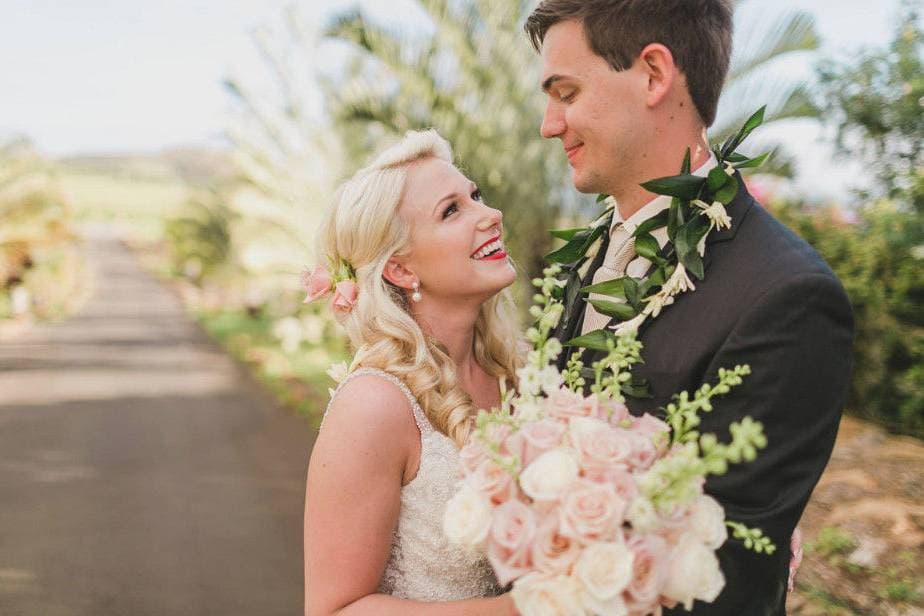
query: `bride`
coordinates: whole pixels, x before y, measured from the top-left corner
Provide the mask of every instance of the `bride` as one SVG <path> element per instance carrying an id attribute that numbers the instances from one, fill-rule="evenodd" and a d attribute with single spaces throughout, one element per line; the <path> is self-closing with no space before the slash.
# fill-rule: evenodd
<path id="1" fill-rule="evenodd" d="M 502 214 L 484 203 L 477 187 L 452 165 L 449 144 L 433 131 L 411 132 L 341 186 L 321 233 L 321 257 L 332 263 L 333 274 L 320 273 L 307 285 L 326 290 L 339 280 L 333 303 L 355 354 L 350 374 L 342 380 L 329 405 L 308 466 L 305 514 L 305 612 L 310 615 L 517 614 L 509 594 L 501 594 L 487 560 L 448 544 L 442 533 L 442 516 L 457 481 L 458 451 L 472 429 L 475 410 L 500 405 L 499 379 L 514 387 L 519 333 L 508 289 L 516 275 L 502 245 Z"/>

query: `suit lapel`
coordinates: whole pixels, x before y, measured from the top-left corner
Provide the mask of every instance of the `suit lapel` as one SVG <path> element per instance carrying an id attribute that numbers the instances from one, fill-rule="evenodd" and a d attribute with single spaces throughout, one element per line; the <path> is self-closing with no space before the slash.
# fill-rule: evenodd
<path id="1" fill-rule="evenodd" d="M 563 343 L 579 335 L 583 322 L 586 303 L 586 297 L 584 293 L 578 291 L 567 319 L 556 331 L 556 337 Z M 591 262 L 590 266 L 583 278 L 578 277 L 577 272 L 585 261 L 582 261 L 575 265 L 575 271 L 576 283 L 582 288 L 590 284 L 596 271 L 601 265 L 605 257 L 610 239 L 610 233 L 604 233 L 599 247 Z M 566 351 L 559 356 L 560 367 L 563 367 L 571 353 Z"/>
<path id="2" fill-rule="evenodd" d="M 736 197 L 725 207 L 731 219 L 731 228 L 716 230 L 710 233 L 706 241 L 706 250 L 703 258 L 704 272 L 708 271 L 711 260 L 711 252 L 710 247 L 718 243 L 732 240 L 736 234 L 754 201 L 746 189 L 744 181 L 739 172 L 735 173 L 740 187 Z M 607 324 L 607 328 L 615 326 L 619 321 L 614 317 Z M 639 335 L 652 320 L 647 318 L 640 328 Z M 646 276 L 650 275 L 654 265 L 646 272 Z M 669 310 L 670 306 L 664 309 Z"/>

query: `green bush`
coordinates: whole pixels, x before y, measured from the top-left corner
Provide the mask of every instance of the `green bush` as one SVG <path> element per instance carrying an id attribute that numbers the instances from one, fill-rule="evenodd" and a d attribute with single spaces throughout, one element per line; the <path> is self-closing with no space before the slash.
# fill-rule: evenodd
<path id="1" fill-rule="evenodd" d="M 199 284 L 227 262 L 231 253 L 230 211 L 218 199 L 196 196 L 189 200 L 185 208 L 188 212 L 187 215 L 170 218 L 165 223 L 165 235 L 170 248 L 173 273 L 191 280 Z"/>

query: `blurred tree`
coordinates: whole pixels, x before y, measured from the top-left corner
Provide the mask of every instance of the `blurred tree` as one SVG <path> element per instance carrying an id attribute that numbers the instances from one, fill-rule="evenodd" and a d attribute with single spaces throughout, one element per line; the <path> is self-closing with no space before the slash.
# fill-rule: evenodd
<path id="1" fill-rule="evenodd" d="M 903 0 L 897 33 L 888 50 L 865 53 L 849 64 L 826 63 L 818 67 L 823 90 L 825 116 L 837 129 L 837 145 L 841 153 L 861 157 L 875 173 L 879 189 L 878 194 L 906 201 L 920 213 L 924 207 L 924 188 L 921 184 L 924 165 L 924 39 L 921 26 L 921 4 L 914 0 Z"/>
<path id="2" fill-rule="evenodd" d="M 823 254 L 843 282 L 851 299 L 856 319 L 855 362 L 849 407 L 860 415 L 878 421 L 893 430 L 924 437 L 924 257 L 924 75 L 924 37 L 917 2 L 905 0 L 900 16 L 898 31 L 888 51 L 866 51 L 847 64 L 824 63 L 819 68 L 825 117 L 836 127 L 841 154 L 861 158 L 878 180 L 877 187 L 863 196 L 869 204 L 859 208 L 857 224 L 839 224 L 837 217 L 801 215 L 793 205 L 776 213 L 804 236 Z"/>
<path id="3" fill-rule="evenodd" d="M 732 60 L 715 123 L 710 130 L 710 139 L 715 142 L 723 141 L 741 126 L 757 107 L 767 104 L 764 126 L 787 119 L 819 117 L 819 110 L 812 100 L 806 80 L 793 75 L 792 71 L 782 71 L 780 64 L 795 55 L 813 52 L 820 46 L 813 15 L 801 10 L 781 10 L 753 0 L 734 0 L 735 12 L 735 31 Z M 775 149 L 774 155 L 758 171 L 763 174 L 792 175 L 792 156 L 779 144 L 763 142 L 761 150 Z"/>
<path id="4" fill-rule="evenodd" d="M 228 220 L 228 259 L 238 269 L 239 275 L 221 281 L 226 289 L 235 286 L 247 297 L 247 304 L 261 304 L 270 299 L 281 297 L 279 290 L 296 291 L 300 289 L 297 274 L 313 258 L 311 254 L 317 227 L 340 173 L 342 157 L 339 141 L 326 122 L 317 89 L 317 25 L 314 20 L 303 19 L 294 4 L 281 12 L 276 19 L 254 30 L 252 38 L 261 70 L 244 72 L 227 78 L 224 84 L 235 109 L 227 133 L 233 145 L 233 161 L 238 174 L 219 191 Z"/>
<path id="5" fill-rule="evenodd" d="M 480 186 L 487 203 L 504 211 L 510 250 L 529 277 L 543 268 L 543 257 L 552 247 L 548 230 L 555 227 L 561 214 L 579 202 L 568 180 L 566 161 L 557 144 L 540 139 L 538 132 L 545 103 L 538 86 L 538 61 L 521 28 L 532 2 L 420 0 L 417 4 L 432 26 L 424 34 L 416 24 L 414 30 L 395 32 L 368 20 L 359 10 L 339 14 L 325 31 L 328 36 L 352 44 L 354 52 L 346 79 L 329 79 L 326 83 L 332 117 L 355 169 L 368 159 L 371 152 L 410 129 L 434 128 L 450 142 L 463 171 Z"/>
<path id="6" fill-rule="evenodd" d="M 62 316 L 72 309 L 83 296 L 83 260 L 72 229 L 73 221 L 72 210 L 57 184 L 53 165 L 39 154 L 27 139 L 17 139 L 0 146 L 0 265 L 0 319 L 27 314 L 45 318 Z"/>

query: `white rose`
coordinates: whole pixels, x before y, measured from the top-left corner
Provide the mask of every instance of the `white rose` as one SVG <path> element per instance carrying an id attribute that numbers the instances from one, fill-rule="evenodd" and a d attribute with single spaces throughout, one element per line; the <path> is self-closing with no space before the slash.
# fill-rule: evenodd
<path id="1" fill-rule="evenodd" d="M 714 552 L 705 545 L 696 537 L 687 532 L 680 539 L 672 551 L 669 560 L 669 569 L 662 595 L 683 604 L 686 610 L 692 609 L 693 602 L 697 599 L 706 602 L 713 602 L 724 586 L 725 580 Z"/>
<path id="2" fill-rule="evenodd" d="M 593 613 L 611 615 L 627 615 L 627 609 L 622 597 L 622 593 L 632 579 L 633 567 L 633 555 L 623 542 L 593 543 L 583 551 L 575 566 L 574 575 L 581 582 L 583 589 L 582 597 L 585 607 Z"/>
<path id="3" fill-rule="evenodd" d="M 534 571 L 518 579 L 513 583 L 512 597 L 518 611 L 525 616 L 586 616 L 587 612 L 582 605 L 580 584 L 572 577 L 563 575 L 555 576 L 548 576 Z"/>
<path id="4" fill-rule="evenodd" d="M 573 435 L 573 439 L 599 430 L 607 430 L 611 428 L 609 424 L 599 419 L 590 417 L 570 417 L 568 421 L 569 432 Z"/>
<path id="5" fill-rule="evenodd" d="M 646 497 L 639 495 L 631 501 L 626 512 L 626 518 L 630 523 L 635 531 L 641 533 L 651 532 L 659 523 L 658 517 L 652 502 Z"/>
<path id="6" fill-rule="evenodd" d="M 727 540 L 727 530 L 724 511 L 721 505 L 710 496 L 702 495 L 691 506 L 689 519 L 690 531 L 704 543 L 709 549 L 716 550 Z"/>
<path id="7" fill-rule="evenodd" d="M 555 365 L 550 365 L 543 368 L 539 376 L 542 390 L 546 395 L 550 395 L 551 393 L 560 389 L 562 385 L 562 375 Z"/>
<path id="8" fill-rule="evenodd" d="M 579 468 L 573 456 L 566 450 L 562 448 L 556 448 L 542 454 L 529 464 L 520 475 L 520 484 L 523 490 L 528 496 L 537 501 L 551 501 L 556 499 L 578 478 Z"/>
<path id="9" fill-rule="evenodd" d="M 544 415 L 542 405 L 536 400 L 522 400 L 516 403 L 513 417 L 522 422 L 527 422 L 536 421 L 542 419 Z"/>
<path id="10" fill-rule="evenodd" d="M 472 547 L 479 545 L 486 539 L 491 525 L 492 515 L 491 507 L 488 498 L 483 494 L 465 482 L 457 493 L 448 501 L 444 514 L 443 523 L 444 534 L 454 544 Z"/>

